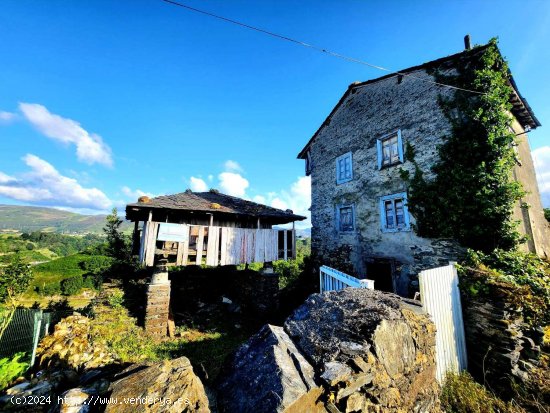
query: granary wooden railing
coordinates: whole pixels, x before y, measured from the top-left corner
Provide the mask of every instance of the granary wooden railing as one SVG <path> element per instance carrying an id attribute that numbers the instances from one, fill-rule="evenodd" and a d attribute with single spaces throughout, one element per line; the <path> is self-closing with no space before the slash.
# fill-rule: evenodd
<path id="1" fill-rule="evenodd" d="M 281 259 L 295 258 L 295 232 L 291 230 L 269 229 L 254 229 L 212 226 L 189 225 L 179 224 L 177 241 L 158 240 L 159 228 L 163 223 L 150 221 L 145 223 L 141 238 L 139 257 L 141 264 L 148 266 L 153 266 L 155 262 L 155 256 L 164 256 L 170 258 L 169 265 L 198 265 L 205 264 L 209 266 L 228 265 L 234 265 L 257 262 L 269 262 Z"/>

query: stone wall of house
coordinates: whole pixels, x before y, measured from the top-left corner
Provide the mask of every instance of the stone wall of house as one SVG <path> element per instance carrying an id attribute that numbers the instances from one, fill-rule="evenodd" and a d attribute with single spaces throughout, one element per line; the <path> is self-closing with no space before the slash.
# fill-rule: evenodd
<path id="1" fill-rule="evenodd" d="M 404 148 L 409 144 L 414 148 L 415 160 L 428 179 L 431 175 L 430 168 L 438 158 L 437 147 L 443 143 L 444 136 L 451 134 L 451 128 L 439 105 L 440 95 L 451 96 L 454 92 L 414 78 L 394 76 L 365 86 L 350 85 L 351 91 L 311 145 L 312 169 L 312 246 L 322 260 L 336 247 L 346 244 L 352 247 L 350 259 L 358 275 L 369 277 L 366 264 L 369 260 L 383 258 L 392 260 L 395 293 L 405 296 L 411 295 L 417 288 L 416 275 L 420 269 L 447 264 L 449 260 L 457 260 L 457 246 L 451 241 L 432 240 L 418 237 L 412 230 L 390 233 L 381 231 L 380 197 L 407 191 L 407 186 L 400 174 L 401 169 L 414 173 L 414 166 L 405 154 L 404 163 L 378 170 L 376 139 L 400 129 Z M 338 230 L 336 220 L 336 205 L 353 204 L 355 209 L 355 231 L 345 233 Z M 352 151 L 353 180 L 336 185 L 336 157 Z M 416 77 L 434 79 L 422 70 L 410 73 Z"/>
<path id="2" fill-rule="evenodd" d="M 544 212 L 537 183 L 535 169 L 528 138 L 522 126 L 515 120 L 512 125 L 514 131 L 517 135 L 517 163 L 514 169 L 514 178 L 521 183 L 526 193 L 522 200 L 518 204 L 515 209 L 514 218 L 520 221 L 519 229 L 522 234 L 526 235 L 528 239 L 526 243 L 522 245 L 523 249 L 534 253 L 545 258 L 550 258 L 550 225 L 544 216 Z"/>
<path id="3" fill-rule="evenodd" d="M 376 269 L 367 263 L 384 261 L 391 265 L 394 292 L 404 296 L 411 296 L 418 288 L 417 274 L 421 270 L 459 259 L 463 251 L 451 240 L 435 240 L 418 237 L 413 230 L 415 219 L 410 215 L 411 229 L 397 232 L 382 232 L 380 197 L 407 192 L 407 183 L 402 178 L 403 171 L 414 174 L 415 166 L 405 150 L 409 144 L 413 149 L 414 160 L 427 179 L 433 176 L 431 168 L 438 159 L 438 148 L 453 131 L 440 106 L 441 97 L 450 98 L 456 92 L 417 79 L 424 78 L 436 81 L 426 70 L 416 70 L 410 77 L 394 76 L 368 84 L 352 84 L 338 108 L 325 123 L 310 146 L 312 187 L 312 248 L 326 265 L 331 252 L 343 245 L 351 246 L 350 260 L 357 276 L 369 278 L 377 278 L 368 272 Z M 529 239 L 522 247 L 543 257 L 550 257 L 550 226 L 545 220 L 527 136 L 519 134 L 518 156 L 519 162 L 514 171 L 514 178 L 521 182 L 527 193 L 515 209 L 514 218 L 520 221 L 519 229 Z M 405 162 L 378 170 L 377 140 L 397 130 L 401 131 Z M 336 158 L 348 152 L 352 153 L 353 180 L 338 184 L 336 178 Z M 342 205 L 354 205 L 355 229 L 349 232 L 338 231 L 337 208 Z M 517 134 L 525 132 L 520 124 L 514 120 L 513 128 Z"/>

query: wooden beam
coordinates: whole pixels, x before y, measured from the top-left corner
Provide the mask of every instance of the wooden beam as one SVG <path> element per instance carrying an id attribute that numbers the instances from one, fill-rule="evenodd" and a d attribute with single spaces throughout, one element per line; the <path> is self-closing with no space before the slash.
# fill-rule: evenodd
<path id="1" fill-rule="evenodd" d="M 202 256 L 204 240 L 204 226 L 199 226 L 198 228 L 199 232 L 198 233 L 198 237 L 196 247 L 196 265 L 201 265 L 202 263 Z"/>
<path id="2" fill-rule="evenodd" d="M 284 251 L 284 255 L 283 257 L 285 261 L 288 259 L 288 253 L 287 255 L 288 250 L 288 246 L 287 245 L 288 241 L 287 230 L 285 230 L 283 231 L 284 237 L 283 245 Z"/>
<path id="3" fill-rule="evenodd" d="M 297 255 L 296 240 L 295 221 L 293 221 L 292 224 L 292 255 L 293 259 L 296 259 Z"/>

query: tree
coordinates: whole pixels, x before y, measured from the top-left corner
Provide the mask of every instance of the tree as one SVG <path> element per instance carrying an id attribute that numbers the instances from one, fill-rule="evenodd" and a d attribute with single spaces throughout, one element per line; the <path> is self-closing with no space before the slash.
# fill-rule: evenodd
<path id="1" fill-rule="evenodd" d="M 550 223 L 550 208 L 545 208 L 544 211 L 544 215 L 548 222 L 549 221 Z"/>
<path id="2" fill-rule="evenodd" d="M 17 301 L 22 293 L 26 291 L 32 279 L 32 272 L 30 266 L 22 261 L 18 254 L 13 261 L 7 266 L 0 269 L 0 338 L 1 338 L 12 319 L 17 305 Z"/>
<path id="3" fill-rule="evenodd" d="M 106 224 L 103 229 L 106 236 L 108 245 L 107 250 L 108 255 L 118 261 L 129 261 L 131 258 L 130 243 L 126 236 L 121 232 L 120 227 L 123 222 L 119 217 L 117 213 L 117 209 L 113 207 L 112 213 L 106 217 Z"/>
<path id="4" fill-rule="evenodd" d="M 15 306 L 16 301 L 22 293 L 26 291 L 32 279 L 32 272 L 29 265 L 23 262 L 19 256 L 16 256 L 12 262 L 6 267 L 0 269 L 0 304 L 7 304 Z"/>

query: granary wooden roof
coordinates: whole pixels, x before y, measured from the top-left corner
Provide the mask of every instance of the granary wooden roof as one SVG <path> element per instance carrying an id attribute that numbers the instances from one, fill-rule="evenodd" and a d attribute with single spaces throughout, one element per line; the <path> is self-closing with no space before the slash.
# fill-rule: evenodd
<path id="1" fill-rule="evenodd" d="M 423 70 L 440 66 L 445 64 L 449 64 L 479 53 L 486 49 L 490 45 L 487 44 L 464 50 L 458 53 L 431 61 L 379 77 L 362 82 L 355 82 L 349 85 L 347 90 L 325 120 L 321 125 L 298 155 L 297 159 L 305 159 L 308 148 L 319 133 L 325 126 L 329 124 L 331 119 L 334 114 L 352 92 L 359 87 L 364 87 L 370 84 L 378 82 L 385 79 L 398 76 L 403 73 L 408 73 L 419 70 Z M 513 92 L 510 101 L 513 113 L 523 127 L 528 126 L 532 129 L 538 128 L 541 124 L 534 114 L 526 99 L 520 94 L 516 83 L 509 70 L 509 79 Z"/>
<path id="2" fill-rule="evenodd" d="M 126 218 L 130 220 L 137 216 L 139 212 L 144 210 L 159 209 L 179 211 L 200 212 L 219 214 L 227 214 L 260 218 L 269 219 L 281 224 L 296 221 L 300 221 L 306 219 L 304 216 L 296 215 L 290 210 L 282 210 L 214 191 L 204 192 L 192 192 L 188 191 L 171 195 L 158 196 L 150 199 L 146 197 L 139 199 L 146 202 L 141 202 L 131 203 L 126 206 Z"/>

